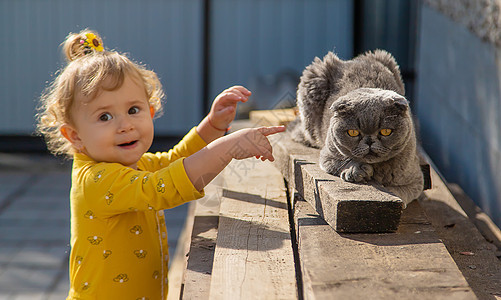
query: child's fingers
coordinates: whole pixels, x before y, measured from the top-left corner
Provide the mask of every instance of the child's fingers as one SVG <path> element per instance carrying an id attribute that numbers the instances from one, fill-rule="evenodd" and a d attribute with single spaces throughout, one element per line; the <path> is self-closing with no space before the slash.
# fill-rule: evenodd
<path id="1" fill-rule="evenodd" d="M 267 159 L 271 161 L 274 161 L 274 158 L 272 154 L 272 147 L 269 141 L 266 137 L 262 137 L 259 142 L 257 142 L 256 146 L 258 146 L 260 153 L 261 158 L 263 161 Z"/>
<path id="2" fill-rule="evenodd" d="M 239 91 L 239 92 L 247 97 L 251 95 L 251 92 L 246 88 L 242 86 L 238 85 L 234 86 L 233 86 L 227 89 L 227 91 L 231 90 L 235 90 Z"/>
<path id="3" fill-rule="evenodd" d="M 226 91 L 222 93 L 221 93 L 219 98 L 221 98 L 221 100 L 230 101 L 240 100 L 244 97 L 242 93 L 231 91 Z"/>
<path id="4" fill-rule="evenodd" d="M 235 86 L 228 89 L 223 92 L 225 94 L 233 94 L 238 95 L 240 99 L 239 100 L 243 102 L 246 102 L 251 94 L 252 93 L 245 88 L 241 86 Z"/>
<path id="5" fill-rule="evenodd" d="M 237 105 L 237 102 L 245 102 L 249 99 L 248 98 L 242 94 L 238 92 L 230 91 L 225 91 L 219 96 L 219 100 L 217 105 L 226 106 L 230 105 L 235 106 Z"/>
<path id="6" fill-rule="evenodd" d="M 277 133 L 285 131 L 285 126 L 272 126 L 268 127 L 262 127 L 258 128 L 258 131 L 262 133 L 265 136 L 271 135 Z"/>
<path id="7" fill-rule="evenodd" d="M 271 151 L 267 149 L 263 149 L 261 155 L 261 160 L 264 161 L 267 159 L 271 161 L 274 161 L 274 158 Z"/>
<path id="8" fill-rule="evenodd" d="M 274 157 L 272 155 L 270 159 L 269 157 L 268 160 L 272 162 L 274 161 Z M 261 160 L 264 161 L 268 158 L 263 157 L 261 157 Z"/>

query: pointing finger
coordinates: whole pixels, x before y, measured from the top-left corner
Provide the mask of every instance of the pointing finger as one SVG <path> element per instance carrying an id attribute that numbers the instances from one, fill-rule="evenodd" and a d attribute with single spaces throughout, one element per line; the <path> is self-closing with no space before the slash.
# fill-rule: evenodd
<path id="1" fill-rule="evenodd" d="M 258 131 L 262 133 L 265 137 L 266 136 L 277 133 L 285 131 L 285 126 L 272 126 L 268 127 L 262 127 L 258 128 Z"/>

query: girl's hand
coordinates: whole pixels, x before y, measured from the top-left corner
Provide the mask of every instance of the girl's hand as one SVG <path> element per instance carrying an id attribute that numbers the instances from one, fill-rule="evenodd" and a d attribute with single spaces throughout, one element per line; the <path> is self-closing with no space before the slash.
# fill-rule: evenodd
<path id="1" fill-rule="evenodd" d="M 210 125 L 216 129 L 222 131 L 226 131 L 230 123 L 234 120 L 236 112 L 237 102 L 247 102 L 251 92 L 242 86 L 234 86 L 225 90 L 216 97 L 213 103 L 210 111 L 207 117 Z"/>
<path id="2" fill-rule="evenodd" d="M 255 156 L 263 161 L 267 159 L 273 161 L 272 148 L 266 136 L 285 131 L 285 126 L 273 126 L 267 127 L 244 129 L 240 130 L 216 140 L 197 152 L 184 159 L 183 163 L 188 177 L 196 189 L 200 191 L 231 162 L 232 159 L 242 159 Z"/>
<path id="3" fill-rule="evenodd" d="M 261 158 L 262 161 L 269 160 L 274 162 L 274 158 L 272 154 L 272 147 L 267 137 L 267 136 L 285 131 L 285 126 L 272 126 L 270 127 L 250 128 L 237 131 L 225 137 L 232 142 L 230 142 L 231 146 L 228 150 L 228 155 L 235 159 L 243 159 L 251 157 Z"/>

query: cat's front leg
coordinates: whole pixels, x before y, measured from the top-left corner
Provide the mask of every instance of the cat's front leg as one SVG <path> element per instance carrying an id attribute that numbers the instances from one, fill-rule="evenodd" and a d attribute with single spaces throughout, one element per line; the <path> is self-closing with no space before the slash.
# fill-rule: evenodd
<path id="1" fill-rule="evenodd" d="M 323 147 L 320 153 L 320 157 L 319 161 L 321 169 L 322 169 L 328 173 L 340 177 L 344 180 L 350 182 L 364 182 L 368 181 L 372 179 L 374 173 L 374 169 L 371 165 L 354 161 L 347 157 L 342 155 L 338 152 L 334 150 L 327 147 Z"/>
<path id="2" fill-rule="evenodd" d="M 345 169 L 340 172 L 339 176 L 344 180 L 350 182 L 356 182 L 354 183 L 365 182 L 371 180 L 374 173 L 374 169 L 371 165 L 362 163 L 354 162 L 350 162 Z"/>
<path id="3" fill-rule="evenodd" d="M 423 185 L 422 181 L 417 180 L 417 181 L 407 185 L 399 186 L 384 186 L 384 189 L 402 199 L 403 203 L 403 208 L 406 208 L 407 205 L 414 200 L 418 198 L 421 194 L 423 190 Z"/>
<path id="4" fill-rule="evenodd" d="M 320 152 L 319 163 L 321 169 L 328 173 L 332 175 L 339 176 L 339 172 L 346 166 L 349 161 L 344 157 L 337 152 L 338 151 L 333 152 L 327 147 L 323 147 Z"/>

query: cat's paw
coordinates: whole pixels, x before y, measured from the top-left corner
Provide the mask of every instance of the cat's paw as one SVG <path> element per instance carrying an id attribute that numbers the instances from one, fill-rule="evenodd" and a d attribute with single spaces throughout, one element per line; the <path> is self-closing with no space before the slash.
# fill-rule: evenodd
<path id="1" fill-rule="evenodd" d="M 372 179 L 374 173 L 374 169 L 372 165 L 367 164 L 363 164 L 360 166 L 363 171 L 364 171 L 366 175 L 365 178 L 368 180 Z"/>
<path id="2" fill-rule="evenodd" d="M 370 165 L 366 164 L 363 164 L 359 165 L 353 165 L 346 169 L 341 172 L 340 177 L 344 180 L 350 182 L 365 182 L 371 179 L 373 175 L 374 171 L 373 167 Z"/>

